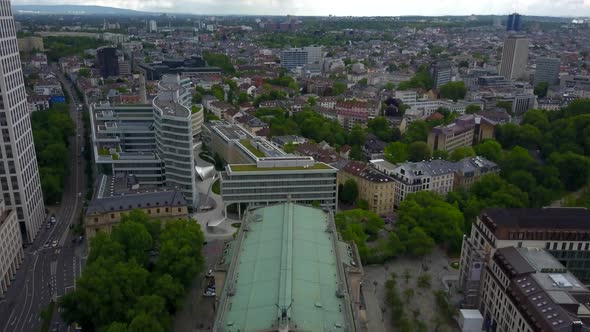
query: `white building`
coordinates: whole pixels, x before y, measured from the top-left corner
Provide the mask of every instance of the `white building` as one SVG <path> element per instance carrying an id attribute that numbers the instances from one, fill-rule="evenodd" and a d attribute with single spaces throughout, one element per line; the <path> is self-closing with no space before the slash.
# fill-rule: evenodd
<path id="1" fill-rule="evenodd" d="M 443 160 L 430 160 L 432 161 L 414 162 L 409 162 L 399 165 L 387 174 L 394 178 L 395 189 L 394 200 L 394 204 L 397 208 L 401 202 L 406 198 L 408 194 L 415 193 L 421 191 L 432 191 L 444 196 L 449 192 L 453 190 L 454 182 L 454 176 L 455 168 L 453 163 Z"/>
<path id="2" fill-rule="evenodd" d="M 499 70 L 500 75 L 504 76 L 507 80 L 514 80 L 524 78 L 528 60 L 528 52 L 529 40 L 526 36 L 516 35 L 509 35 L 505 40 L 503 48 L 502 57 Z"/>
<path id="3" fill-rule="evenodd" d="M 150 32 L 157 32 L 158 30 L 157 26 L 157 22 L 154 20 L 150 20 L 148 26 L 149 33 Z"/>
<path id="4" fill-rule="evenodd" d="M 0 298 L 4 295 L 22 261 L 24 257 L 22 243 L 22 237 L 19 228 L 19 224 L 17 220 L 16 211 L 12 210 L 7 210 L 4 204 L 4 201 L 0 200 L 0 286 Z"/>
<path id="5" fill-rule="evenodd" d="M 0 162 L 0 185 L 6 207 L 11 210 L 15 210 L 21 228 L 24 241 L 29 242 L 33 241 L 45 217 L 45 211 L 38 170 L 37 160 L 34 146 L 28 106 L 22 72 L 14 22 L 11 11 L 10 1 L 0 0 L 0 30 L 0 63 L 0 127 L 4 144 L 0 146 L 1 157 Z"/>

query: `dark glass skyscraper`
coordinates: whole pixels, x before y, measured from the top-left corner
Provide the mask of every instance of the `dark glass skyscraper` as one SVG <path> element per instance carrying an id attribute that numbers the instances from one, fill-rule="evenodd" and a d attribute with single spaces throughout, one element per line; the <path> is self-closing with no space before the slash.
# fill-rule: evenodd
<path id="1" fill-rule="evenodd" d="M 520 31 L 521 29 L 521 18 L 520 14 L 516 13 L 514 13 L 508 16 L 507 27 L 507 31 Z"/>
<path id="2" fill-rule="evenodd" d="M 118 76 L 119 74 L 117 52 L 116 48 L 112 47 L 102 47 L 97 50 L 97 64 L 100 69 L 100 73 L 103 78 L 106 78 L 110 76 Z"/>

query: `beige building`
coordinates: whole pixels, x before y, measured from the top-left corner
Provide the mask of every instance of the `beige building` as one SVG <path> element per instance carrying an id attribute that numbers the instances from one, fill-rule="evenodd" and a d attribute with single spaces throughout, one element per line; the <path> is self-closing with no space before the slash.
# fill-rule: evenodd
<path id="1" fill-rule="evenodd" d="M 509 80 L 522 79 L 524 78 L 528 62 L 529 40 L 526 36 L 516 35 L 510 35 L 505 39 L 502 53 L 502 57 L 499 69 L 499 74 Z"/>
<path id="2" fill-rule="evenodd" d="M 343 184 L 350 179 L 354 179 L 357 184 L 359 192 L 359 198 L 368 202 L 369 210 L 379 215 L 388 215 L 393 213 L 394 204 L 395 186 L 394 179 L 374 169 L 365 163 L 357 161 L 351 161 L 338 173 L 337 177 L 339 186 Z"/>
<path id="3" fill-rule="evenodd" d="M 427 141 L 429 148 L 433 151 L 439 150 L 451 152 L 458 148 L 475 145 L 486 139 L 495 137 L 495 129 L 496 123 L 482 116 L 471 114 L 459 117 L 453 122 L 447 125 L 440 125 L 435 127 L 430 130 Z"/>
<path id="4" fill-rule="evenodd" d="M 34 51 L 42 52 L 44 51 L 44 47 L 43 38 L 41 37 L 34 36 L 30 36 L 28 37 L 18 38 L 18 47 L 20 51 L 26 53 L 30 53 Z"/>
<path id="5" fill-rule="evenodd" d="M 3 297 L 11 283 L 11 279 L 15 276 L 17 270 L 20 266 L 24 258 L 22 238 L 17 219 L 16 211 L 6 209 L 4 201 L 0 199 L 0 297 Z"/>
<path id="6" fill-rule="evenodd" d="M 96 197 L 90 203 L 87 209 L 85 219 L 85 231 L 86 235 L 89 240 L 93 237 L 100 231 L 110 233 L 114 227 L 120 222 L 122 215 L 136 209 L 141 210 L 149 216 L 158 219 L 165 219 L 188 218 L 188 213 L 187 202 L 181 191 L 163 187 L 158 187 L 144 188 L 137 185 L 129 185 L 119 178 L 115 178 L 103 176 L 100 182 Z"/>

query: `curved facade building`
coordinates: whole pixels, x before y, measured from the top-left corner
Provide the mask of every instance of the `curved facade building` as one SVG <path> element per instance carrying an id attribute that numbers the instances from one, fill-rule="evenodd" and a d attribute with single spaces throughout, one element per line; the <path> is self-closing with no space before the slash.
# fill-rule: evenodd
<path id="1" fill-rule="evenodd" d="M 194 128 L 191 107 L 190 79 L 182 79 L 175 75 L 165 75 L 159 83 L 159 93 L 153 100 L 154 126 L 156 141 L 156 148 L 155 152 L 164 165 L 165 181 L 167 186 L 178 188 L 184 195 L 188 203 L 196 209 L 199 204 L 199 196 L 196 185 L 196 174 L 193 153 L 194 136 L 199 133 L 194 133 Z"/>

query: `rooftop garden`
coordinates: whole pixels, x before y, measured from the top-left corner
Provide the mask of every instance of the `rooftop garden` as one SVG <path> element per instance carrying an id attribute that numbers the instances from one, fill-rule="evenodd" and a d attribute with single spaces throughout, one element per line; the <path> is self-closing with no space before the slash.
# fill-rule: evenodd
<path id="1" fill-rule="evenodd" d="M 231 165 L 230 166 L 232 171 L 238 172 L 257 171 L 283 171 L 306 170 L 322 170 L 333 169 L 329 165 L 321 163 L 317 163 L 312 166 L 306 168 L 302 166 L 292 167 L 259 167 L 255 164 Z"/>
<path id="2" fill-rule="evenodd" d="M 252 145 L 252 143 L 247 139 L 242 139 L 244 140 L 240 140 L 240 143 L 257 157 L 261 158 L 266 156 L 265 155 L 265 154 Z"/>
<path id="3" fill-rule="evenodd" d="M 199 112 L 203 110 L 203 108 L 202 107 L 198 107 L 195 105 L 194 104 L 191 108 L 191 114 L 194 114 Z"/>

